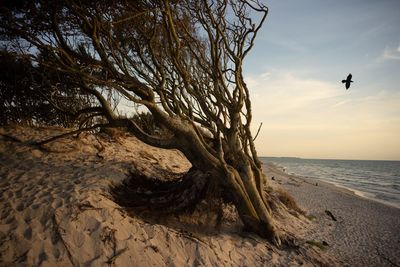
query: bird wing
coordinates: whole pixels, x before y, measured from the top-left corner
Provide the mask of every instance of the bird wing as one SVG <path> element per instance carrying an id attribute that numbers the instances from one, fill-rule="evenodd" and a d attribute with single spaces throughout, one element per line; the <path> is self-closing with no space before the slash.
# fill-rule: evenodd
<path id="1" fill-rule="evenodd" d="M 347 76 L 347 80 L 349 80 L 349 82 L 352 78 L 352 74 L 350 74 Z"/>

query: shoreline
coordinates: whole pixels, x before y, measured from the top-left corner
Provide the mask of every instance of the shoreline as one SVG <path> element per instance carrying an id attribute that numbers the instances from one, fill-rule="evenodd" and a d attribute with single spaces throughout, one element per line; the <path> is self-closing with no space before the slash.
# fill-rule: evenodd
<path id="1" fill-rule="evenodd" d="M 310 179 L 314 179 L 319 181 L 328 183 L 340 188 L 347 190 L 351 192 L 355 195 L 365 199 L 373 201 L 387 206 L 395 208 L 400 209 L 400 204 L 399 206 L 393 203 L 386 201 L 378 199 L 372 196 L 367 196 L 371 194 L 372 193 L 370 193 L 355 189 L 348 187 L 347 187 L 343 185 L 328 181 L 323 181 L 318 179 L 312 178 L 307 178 Z"/>
<path id="2" fill-rule="evenodd" d="M 282 168 L 274 164 L 264 164 L 263 168 L 267 177 L 267 184 L 273 188 L 281 188 L 288 192 L 295 200 L 299 206 L 313 222 L 313 226 L 308 231 L 306 235 L 310 242 L 326 242 L 326 253 L 336 258 L 341 265 L 346 266 L 393 266 L 400 265 L 400 255 L 399 251 L 400 237 L 400 209 L 357 195 L 349 189 L 336 186 L 328 182 L 300 177 L 282 171 Z M 328 214 L 329 212 L 335 220 Z"/>
<path id="3" fill-rule="evenodd" d="M 400 209 L 400 204 L 398 204 L 391 202 L 387 201 L 374 197 L 374 194 L 357 189 L 352 188 L 348 186 L 332 181 L 321 179 L 314 177 L 309 177 L 290 172 L 286 172 L 286 167 L 285 167 L 273 162 L 268 162 L 270 163 L 264 163 L 263 162 L 264 166 L 269 165 L 269 164 L 274 165 L 274 168 L 281 169 L 281 171 L 287 174 L 287 175 L 294 176 L 300 179 L 309 180 L 311 180 L 317 182 L 327 183 L 334 186 L 338 188 L 347 190 L 351 192 L 355 195 L 363 198 L 366 199 L 395 208 Z"/>
<path id="4" fill-rule="evenodd" d="M 324 182 L 315 183 L 284 173 L 270 165 L 265 173 L 276 177 L 267 184 L 276 188 L 281 187 L 291 195 L 306 215 L 302 215 L 289 209 L 282 203 L 275 207 L 277 227 L 290 236 L 295 237 L 297 248 L 277 247 L 255 235 L 244 231 L 236 211 L 232 205 L 223 205 L 221 227 L 217 228 L 218 215 L 202 205 L 200 210 L 181 220 L 155 221 L 131 213 L 117 204 L 109 195 L 109 186 L 125 179 L 132 169 L 151 177 L 162 177 L 165 170 L 180 173 L 189 169 L 191 165 L 178 151 L 158 149 L 144 144 L 132 136 L 126 135 L 121 132 L 93 134 L 84 132 L 79 138 L 69 137 L 49 144 L 41 150 L 28 144 L 32 140 L 39 140 L 67 131 L 59 128 L 11 128 L 0 128 L 0 153 L 0 168 L 0 266 L 81 266 L 104 266 L 108 264 L 118 266 L 241 266 L 392 266 L 400 265 L 399 247 L 400 211 L 360 197 L 349 191 Z M 335 222 L 326 213 L 326 209 L 335 217 Z M 21 141 L 8 140 L 8 134 Z"/>

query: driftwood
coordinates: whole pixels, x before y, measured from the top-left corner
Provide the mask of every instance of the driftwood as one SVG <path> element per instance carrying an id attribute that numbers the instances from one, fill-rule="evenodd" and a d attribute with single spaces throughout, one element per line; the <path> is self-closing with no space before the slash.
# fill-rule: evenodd
<path id="1" fill-rule="evenodd" d="M 330 216 L 333 221 L 337 221 L 337 220 L 333 214 L 328 210 L 325 210 L 325 213 L 329 216 Z"/>

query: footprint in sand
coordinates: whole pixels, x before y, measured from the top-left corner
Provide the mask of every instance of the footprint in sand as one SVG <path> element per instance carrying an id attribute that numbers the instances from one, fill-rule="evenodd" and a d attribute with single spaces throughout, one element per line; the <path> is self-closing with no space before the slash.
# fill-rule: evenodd
<path id="1" fill-rule="evenodd" d="M 19 212 L 24 210 L 24 208 L 25 208 L 23 203 L 20 203 L 16 206 L 16 210 L 19 211 Z"/>
<path id="2" fill-rule="evenodd" d="M 22 196 L 22 189 L 19 190 L 15 192 L 15 196 L 18 198 L 21 198 Z"/>
<path id="3" fill-rule="evenodd" d="M 27 197 L 26 195 L 26 201 L 25 201 L 27 204 L 26 208 L 30 206 L 31 206 L 31 204 L 35 202 L 36 196 L 32 195 L 28 195 Z"/>
<path id="4" fill-rule="evenodd" d="M 42 198 L 48 195 L 49 194 L 48 190 L 44 190 L 44 188 L 37 196 L 38 198 Z"/>
<path id="5" fill-rule="evenodd" d="M 60 238 L 58 232 L 55 230 L 54 230 L 51 235 L 51 241 L 53 245 L 57 244 L 58 241 L 59 243 Z"/>
<path id="6" fill-rule="evenodd" d="M 101 225 L 101 224 L 96 218 L 90 217 L 85 223 L 85 224 L 84 228 L 89 235 L 90 235 L 94 232 L 98 230 Z"/>
<path id="7" fill-rule="evenodd" d="M 32 204 L 31 207 L 31 208 L 35 210 L 39 208 L 40 206 L 40 204 L 34 203 L 36 204 Z"/>
<path id="8" fill-rule="evenodd" d="M 67 205 L 74 201 L 75 199 L 75 198 L 71 196 L 69 197 L 65 195 L 62 197 L 65 197 L 64 202 L 65 205 Z"/>
<path id="9" fill-rule="evenodd" d="M 16 222 L 15 218 L 13 214 L 12 214 L 6 218 L 5 223 L 6 224 L 14 224 L 12 223 Z"/>
<path id="10" fill-rule="evenodd" d="M 63 192 L 63 189 L 59 186 L 55 186 L 52 190 L 53 195 L 56 194 L 57 195 Z"/>
<path id="11" fill-rule="evenodd" d="M 37 181 L 37 184 L 42 186 L 46 185 L 46 179 L 45 178 L 41 178 L 41 179 Z"/>
<path id="12" fill-rule="evenodd" d="M 32 236 L 32 229 L 33 228 L 29 227 L 24 231 L 24 235 L 23 233 L 24 237 L 28 240 L 31 240 Z"/>
<path id="13" fill-rule="evenodd" d="M 46 192 L 48 193 L 42 197 L 41 202 L 42 204 L 49 205 L 52 203 L 54 199 L 50 192 Z"/>
<path id="14" fill-rule="evenodd" d="M 58 248 L 54 247 L 53 250 L 53 256 L 57 259 L 59 259 L 61 254 Z"/>
<path id="15" fill-rule="evenodd" d="M 44 261 L 48 260 L 48 258 L 47 254 L 43 251 L 42 251 L 39 256 L 38 260 L 39 260 L 38 266 L 40 266 Z"/>
<path id="16" fill-rule="evenodd" d="M 73 184 L 70 184 L 66 186 L 65 191 L 70 192 L 73 190 L 74 186 Z"/>
<path id="17" fill-rule="evenodd" d="M 3 181 L 1 185 L 2 188 L 7 189 L 8 189 L 9 185 L 10 187 L 10 182 L 8 181 Z M 8 173 L 7 173 L 3 176 L 6 177 L 8 176 Z"/>
<path id="18" fill-rule="evenodd" d="M 34 191 L 35 187 L 34 185 L 30 185 L 23 188 L 24 195 L 35 193 Z"/>
<path id="19" fill-rule="evenodd" d="M 50 224 L 50 220 L 51 216 L 49 216 L 49 211 L 45 209 L 42 210 L 42 215 L 40 219 L 41 220 L 39 220 L 42 225 L 42 226 L 46 227 Z"/>
<path id="20" fill-rule="evenodd" d="M 61 207 L 63 203 L 63 199 L 58 198 L 54 200 L 51 205 L 53 209 L 56 209 L 60 207 L 60 205 Z"/>
<path id="21" fill-rule="evenodd" d="M 29 224 L 35 217 L 32 216 L 30 212 L 26 212 L 23 218 L 24 222 L 27 224 Z"/>
<path id="22" fill-rule="evenodd" d="M 8 191 L 7 193 L 7 197 L 10 198 L 11 198 L 15 195 L 14 194 L 12 191 Z"/>
<path id="23" fill-rule="evenodd" d="M 11 211 L 9 207 L 5 207 L 1 212 L 0 219 L 3 220 L 9 216 Z"/>

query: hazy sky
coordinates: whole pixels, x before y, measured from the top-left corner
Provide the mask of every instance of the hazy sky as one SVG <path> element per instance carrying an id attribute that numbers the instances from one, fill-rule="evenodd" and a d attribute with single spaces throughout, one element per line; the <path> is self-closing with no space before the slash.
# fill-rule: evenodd
<path id="1" fill-rule="evenodd" d="M 253 127 L 255 133 L 259 123 L 263 122 L 262 130 L 256 141 L 257 149 L 260 156 L 293 156 L 309 158 L 376 159 L 389 159 L 400 160 L 400 0 L 394 0 L 327 0 L 323 1 L 317 0 L 274 0 L 266 2 L 270 9 L 267 20 L 245 65 L 245 78 L 251 90 L 254 116 Z M 351 72 L 354 82 L 347 92 L 341 81 Z"/>

